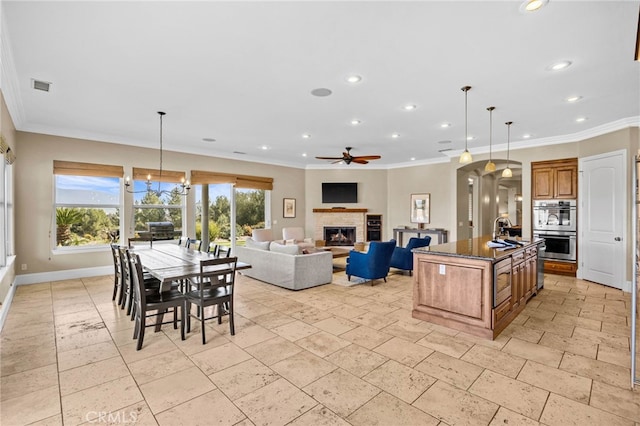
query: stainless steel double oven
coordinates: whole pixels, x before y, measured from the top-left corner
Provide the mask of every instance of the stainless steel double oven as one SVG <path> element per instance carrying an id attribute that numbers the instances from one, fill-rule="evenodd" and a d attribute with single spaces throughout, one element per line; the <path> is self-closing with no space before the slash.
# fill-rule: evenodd
<path id="1" fill-rule="evenodd" d="M 576 261 L 577 243 L 577 207 L 576 200 L 534 200 L 533 211 L 533 233 L 535 238 L 543 238 L 545 242 L 540 251 L 540 256 L 546 259 L 572 261 Z"/>

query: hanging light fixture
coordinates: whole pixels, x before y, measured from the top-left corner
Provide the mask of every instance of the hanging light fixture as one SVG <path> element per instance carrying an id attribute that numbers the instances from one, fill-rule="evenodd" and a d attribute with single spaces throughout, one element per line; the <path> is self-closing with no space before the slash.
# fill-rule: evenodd
<path id="1" fill-rule="evenodd" d="M 485 167 L 485 171 L 490 172 L 495 172 L 496 170 L 496 166 L 494 162 L 492 160 L 492 113 L 495 108 L 496 107 L 491 106 L 486 109 L 489 111 L 490 115 L 490 130 L 489 134 L 490 138 L 490 156 L 489 160 L 486 164 Z"/>
<path id="2" fill-rule="evenodd" d="M 136 191 L 132 190 L 129 176 L 126 177 L 125 183 L 126 191 L 130 193 L 149 193 L 160 197 L 164 194 L 169 194 L 176 193 L 180 195 L 186 196 L 191 188 L 189 180 L 187 180 L 183 177 L 180 184 L 172 190 L 162 190 L 161 187 L 163 167 L 163 116 L 167 114 L 161 111 L 157 111 L 160 118 L 160 154 L 158 184 L 157 189 L 152 189 L 151 174 L 147 175 L 146 190 L 140 191 Z"/>
<path id="3" fill-rule="evenodd" d="M 471 87 L 472 86 L 465 86 L 460 89 L 465 92 L 465 150 L 461 155 L 459 159 L 459 163 L 464 164 L 472 162 L 472 157 L 468 149 L 467 142 L 468 144 L 468 139 L 467 114 L 468 110 L 467 101 L 467 94 Z"/>
<path id="4" fill-rule="evenodd" d="M 509 161 L 510 141 L 510 127 L 513 122 L 510 121 L 505 123 L 507 125 L 508 133 L 508 140 L 507 161 L 507 167 L 503 170 L 502 175 L 502 177 L 507 177 L 509 178 L 513 176 L 512 171 L 509 167 Z"/>

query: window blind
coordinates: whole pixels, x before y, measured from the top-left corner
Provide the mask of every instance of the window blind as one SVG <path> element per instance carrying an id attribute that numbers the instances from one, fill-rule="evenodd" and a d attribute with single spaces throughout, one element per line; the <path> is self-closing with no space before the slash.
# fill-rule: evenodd
<path id="1" fill-rule="evenodd" d="M 54 160 L 53 165 L 53 170 L 54 174 L 63 175 L 88 176 L 109 177 L 123 177 L 124 173 L 124 169 L 123 166 L 108 165 L 88 163 L 75 162 Z"/>
<path id="2" fill-rule="evenodd" d="M 231 174 L 196 170 L 191 170 L 191 184 L 233 184 L 236 188 L 273 190 L 273 178 L 267 177 Z"/>

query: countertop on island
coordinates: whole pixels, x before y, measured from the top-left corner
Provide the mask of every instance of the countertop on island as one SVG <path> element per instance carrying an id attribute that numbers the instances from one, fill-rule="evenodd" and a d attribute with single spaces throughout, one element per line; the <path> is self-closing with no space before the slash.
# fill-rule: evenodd
<path id="1" fill-rule="evenodd" d="M 490 260 L 494 263 L 511 255 L 514 250 L 530 247 L 541 243 L 543 239 L 524 240 L 519 238 L 511 237 L 510 239 L 516 240 L 521 242 L 525 245 L 508 250 L 487 247 L 487 242 L 492 240 L 492 235 L 486 235 L 480 237 L 469 239 L 455 241 L 447 243 L 413 249 L 414 253 L 424 254 L 441 255 L 473 259 Z"/>

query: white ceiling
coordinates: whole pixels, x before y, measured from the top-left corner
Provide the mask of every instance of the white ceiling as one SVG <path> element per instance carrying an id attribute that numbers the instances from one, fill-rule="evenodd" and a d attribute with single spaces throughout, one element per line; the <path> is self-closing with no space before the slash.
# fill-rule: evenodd
<path id="1" fill-rule="evenodd" d="M 397 1 L 181 2 L 62 2 L 2 1 L 2 86 L 12 118 L 19 130 L 156 148 L 159 144 L 158 110 L 167 111 L 164 121 L 164 149 L 305 168 L 342 167 L 392 167 L 448 160 L 439 150 L 451 148 L 450 156 L 464 150 L 464 95 L 460 87 L 470 84 L 468 118 L 469 148 L 472 154 L 489 151 L 489 106 L 495 106 L 493 132 L 494 151 L 506 148 L 506 121 L 511 121 L 512 148 L 579 140 L 640 123 L 640 62 L 633 61 L 638 25 L 639 1 L 551 1 L 537 13 L 520 13 L 520 1 Z M 346 146 L 353 146 L 352 155 L 382 155 L 382 159 L 363 165 L 344 166 L 313 159 L 317 156 L 339 156 Z M 52 82 L 50 93 L 32 89 L 32 78 Z M 546 69 L 560 60 L 571 60 L 572 66 L 559 72 Z M 309 93 L 318 87 L 332 90 L 331 97 L 315 97 Z M 359 84 L 349 84 L 344 79 L 354 73 L 363 77 Z M 564 100 L 573 94 L 583 98 L 572 105 Z M 418 106 L 413 112 L 402 109 L 408 103 Z M 355 117 L 363 122 L 357 127 L 349 123 Z M 580 115 L 588 118 L 580 124 L 575 121 Z"/>

